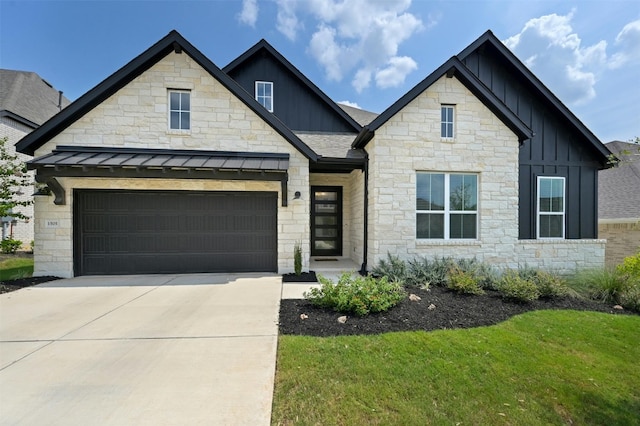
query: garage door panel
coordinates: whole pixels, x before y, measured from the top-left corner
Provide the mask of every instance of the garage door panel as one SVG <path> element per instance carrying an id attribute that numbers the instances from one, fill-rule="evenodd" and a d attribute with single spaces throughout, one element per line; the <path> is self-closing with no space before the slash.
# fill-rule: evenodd
<path id="1" fill-rule="evenodd" d="M 74 194 L 74 261 L 77 275 L 108 274 L 277 271 L 277 194 L 265 192 L 215 192 L 76 190 Z"/>

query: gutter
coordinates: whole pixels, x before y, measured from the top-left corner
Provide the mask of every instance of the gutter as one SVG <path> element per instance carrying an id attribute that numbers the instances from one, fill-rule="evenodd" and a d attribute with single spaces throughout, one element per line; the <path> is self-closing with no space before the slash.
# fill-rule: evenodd
<path id="1" fill-rule="evenodd" d="M 365 152 L 364 173 L 364 200 L 363 213 L 364 217 L 363 242 L 363 262 L 359 271 L 360 275 L 367 276 L 367 263 L 368 241 L 368 187 L 369 165 L 369 156 L 367 151 L 363 148 L 361 149 Z"/>

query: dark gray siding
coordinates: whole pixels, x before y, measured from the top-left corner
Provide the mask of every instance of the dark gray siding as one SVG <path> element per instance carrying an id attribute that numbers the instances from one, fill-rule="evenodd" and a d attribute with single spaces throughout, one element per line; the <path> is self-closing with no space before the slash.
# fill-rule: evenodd
<path id="1" fill-rule="evenodd" d="M 274 113 L 286 126 L 295 131 L 324 132 L 354 132 L 354 128 L 278 61 L 265 51 L 263 50 L 256 53 L 248 60 L 231 71 L 228 75 L 254 97 L 255 81 L 264 81 L 273 82 L 274 100 Z"/>
<path id="2" fill-rule="evenodd" d="M 536 239 L 536 190 L 537 176 L 557 176 L 566 178 L 566 239 L 597 238 L 597 171 L 601 168 L 599 157 L 586 139 L 565 120 L 534 87 L 516 77 L 520 74 L 488 47 L 474 51 L 463 60 L 466 66 L 506 104 L 536 135 L 520 147 L 519 164 L 519 239 Z"/>

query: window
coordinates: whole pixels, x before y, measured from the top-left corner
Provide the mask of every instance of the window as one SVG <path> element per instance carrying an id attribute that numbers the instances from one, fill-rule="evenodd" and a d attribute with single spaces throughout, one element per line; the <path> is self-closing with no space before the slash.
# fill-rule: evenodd
<path id="1" fill-rule="evenodd" d="M 441 108 L 441 137 L 447 139 L 454 139 L 454 106 L 450 105 L 442 105 Z"/>
<path id="2" fill-rule="evenodd" d="M 273 112 L 273 82 L 268 82 L 256 81 L 255 86 L 255 96 L 256 100 L 266 108 L 269 112 Z"/>
<path id="3" fill-rule="evenodd" d="M 190 130 L 190 92 L 184 91 L 169 91 L 169 128 L 172 130 Z"/>
<path id="4" fill-rule="evenodd" d="M 424 173 L 417 173 L 416 220 L 416 238 L 421 239 L 477 239 L 477 222 L 478 176 L 473 174 Z"/>
<path id="5" fill-rule="evenodd" d="M 565 232 L 565 222 L 564 218 L 565 214 L 565 178 L 561 177 L 538 177 L 537 200 L 537 215 L 538 219 L 537 224 L 537 234 L 538 238 L 564 238 Z"/>

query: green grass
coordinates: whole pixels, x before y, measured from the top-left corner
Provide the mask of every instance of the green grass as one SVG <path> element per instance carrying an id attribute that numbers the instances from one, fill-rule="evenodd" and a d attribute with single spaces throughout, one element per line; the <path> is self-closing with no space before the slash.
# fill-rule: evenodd
<path id="1" fill-rule="evenodd" d="M 33 259 L 21 258 L 11 258 L 0 261 L 0 281 L 30 277 L 33 273 L 34 263 Z"/>
<path id="2" fill-rule="evenodd" d="M 640 317 L 571 311 L 534 311 L 513 318 L 499 325 L 472 329 L 429 332 L 386 333 L 381 335 L 322 338 L 302 336 L 283 336 L 279 338 L 278 358 L 272 420 L 273 425 L 373 425 L 401 424 L 405 425 L 446 424 L 536 425 L 540 424 L 625 425 L 637 424 L 640 417 Z"/>

